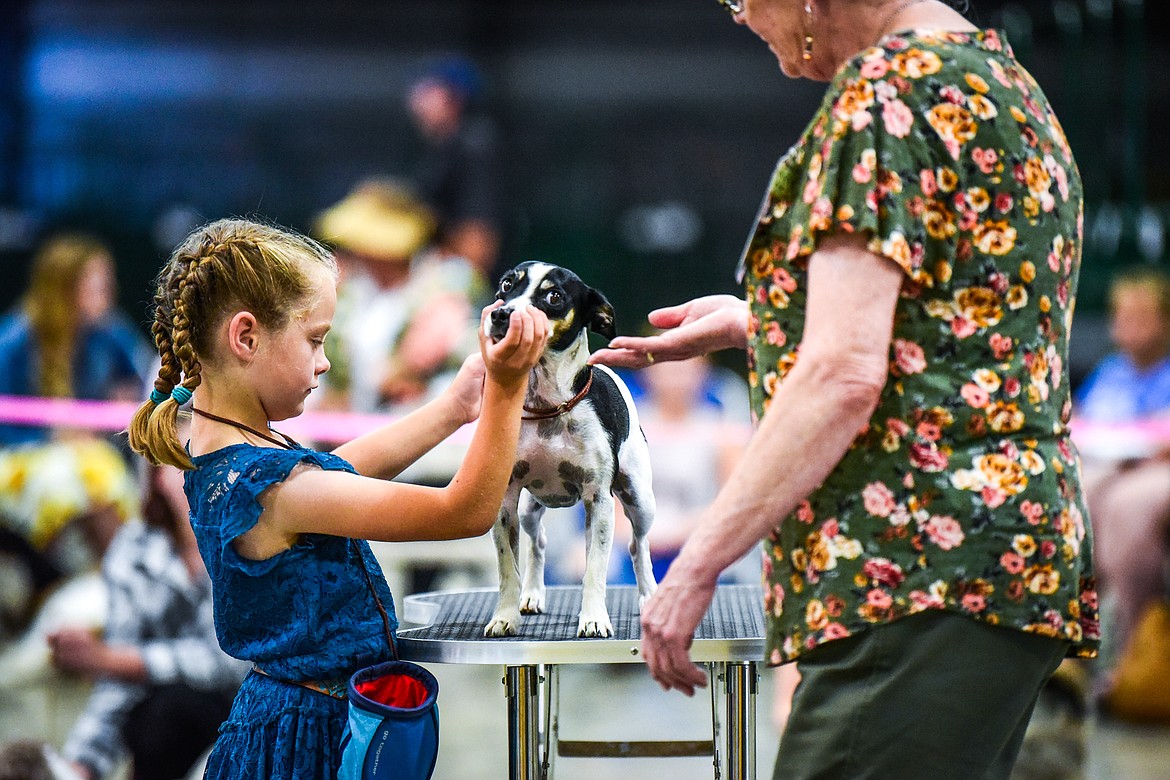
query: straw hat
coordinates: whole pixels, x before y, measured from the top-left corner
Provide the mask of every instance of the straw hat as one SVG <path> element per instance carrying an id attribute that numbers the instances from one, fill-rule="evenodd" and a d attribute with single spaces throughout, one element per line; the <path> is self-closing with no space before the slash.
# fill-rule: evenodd
<path id="1" fill-rule="evenodd" d="M 343 199 L 320 214 L 316 224 L 316 232 L 319 238 L 343 251 L 348 251 L 373 259 L 391 262 L 405 262 L 424 246 L 433 234 L 436 222 L 434 215 L 408 188 L 397 182 L 386 180 L 370 180 L 361 183 Z"/>

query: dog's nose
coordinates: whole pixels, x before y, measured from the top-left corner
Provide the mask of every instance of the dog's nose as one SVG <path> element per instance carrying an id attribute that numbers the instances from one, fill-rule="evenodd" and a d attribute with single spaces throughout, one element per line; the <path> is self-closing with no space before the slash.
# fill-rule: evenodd
<path id="1" fill-rule="evenodd" d="M 509 319 L 512 310 L 507 307 L 501 307 L 491 311 L 491 320 L 494 325 L 506 325 Z"/>

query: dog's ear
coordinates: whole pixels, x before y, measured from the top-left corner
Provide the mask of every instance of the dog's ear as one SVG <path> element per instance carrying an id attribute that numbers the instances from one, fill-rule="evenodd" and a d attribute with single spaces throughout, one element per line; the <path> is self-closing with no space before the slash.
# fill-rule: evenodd
<path id="1" fill-rule="evenodd" d="M 594 289 L 590 289 L 588 300 L 588 314 L 586 321 L 590 330 L 608 339 L 612 339 L 616 336 L 615 323 L 615 313 L 612 306 L 602 293 Z"/>

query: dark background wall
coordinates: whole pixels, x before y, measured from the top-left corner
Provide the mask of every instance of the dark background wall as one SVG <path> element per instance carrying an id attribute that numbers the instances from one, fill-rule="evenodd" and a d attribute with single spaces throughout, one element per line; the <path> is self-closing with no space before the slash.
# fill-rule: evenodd
<path id="1" fill-rule="evenodd" d="M 823 92 L 823 85 L 785 80 L 765 46 L 710 0 L 414 0 L 405 3 L 344 0 L 32 0 L 0 4 L 0 259 L 4 264 L 0 309 L 11 304 L 24 286 L 28 249 L 43 230 L 63 225 L 93 228 L 116 247 L 124 306 L 142 313 L 152 275 L 169 250 L 169 238 L 155 238 L 162 217 L 180 207 L 208 219 L 230 214 L 256 214 L 300 229 L 362 175 L 404 172 L 416 143 L 402 102 L 411 75 L 435 55 L 460 52 L 473 56 L 485 71 L 485 105 L 501 129 L 509 198 L 505 263 L 540 256 L 572 267 L 606 291 L 619 310 L 619 331 L 636 331 L 647 310 L 704 291 L 734 291 L 732 270 L 773 163 L 803 129 Z M 973 0 L 975 22 L 1006 28 L 1022 60 L 1045 87 L 1069 133 L 1090 197 L 1081 309 L 1093 323 L 1109 276 L 1120 264 L 1166 261 L 1170 164 L 1158 149 L 1170 122 L 1167 80 L 1154 77 L 1170 71 L 1165 32 L 1143 0 L 1064 0 L 1009 3 Z"/>

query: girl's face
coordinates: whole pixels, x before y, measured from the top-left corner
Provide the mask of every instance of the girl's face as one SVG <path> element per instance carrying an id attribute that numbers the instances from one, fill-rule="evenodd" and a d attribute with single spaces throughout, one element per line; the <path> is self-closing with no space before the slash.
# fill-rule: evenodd
<path id="1" fill-rule="evenodd" d="M 88 325 L 101 321 L 113 307 L 115 295 L 115 285 L 112 261 L 106 254 L 97 254 L 86 262 L 78 279 L 76 302 L 79 324 Z"/>
<path id="2" fill-rule="evenodd" d="M 304 410 L 304 403 L 311 391 L 318 386 L 319 377 L 329 370 L 330 364 L 324 353 L 324 343 L 335 312 L 337 297 L 332 278 L 322 273 L 310 308 L 298 316 L 294 316 L 284 328 L 275 331 L 262 330 L 264 335 L 250 369 L 256 380 L 254 385 L 269 420 L 278 421 L 297 416 Z"/>

